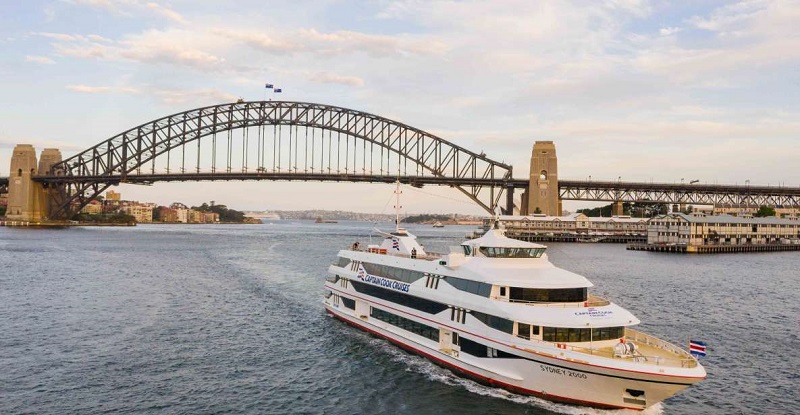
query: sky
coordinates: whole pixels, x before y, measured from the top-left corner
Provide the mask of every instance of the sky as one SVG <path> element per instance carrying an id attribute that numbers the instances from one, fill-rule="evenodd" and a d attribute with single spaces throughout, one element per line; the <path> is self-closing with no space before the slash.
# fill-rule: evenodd
<path id="1" fill-rule="evenodd" d="M 225 102 L 264 99 L 266 81 L 284 89 L 281 99 L 328 104 L 370 112 L 417 127 L 458 145 L 514 166 L 515 177 L 527 178 L 532 145 L 537 140 L 554 140 L 559 158 L 559 178 L 574 179 L 673 182 L 697 180 L 703 183 L 800 186 L 800 1 L 656 1 L 638 0 L 546 1 L 453 1 L 239 0 L 231 3 L 214 0 L 0 0 L 0 176 L 8 176 L 10 153 L 16 143 L 59 148 L 66 158 L 135 126 L 172 113 Z M 392 186 L 378 184 L 253 182 L 120 185 L 123 198 L 167 204 L 177 200 L 190 205 L 213 200 L 241 210 L 316 209 L 391 212 Z M 451 188 L 404 189 L 403 209 L 408 212 L 482 213 L 479 207 Z M 567 210 L 583 205 L 565 201 Z"/>

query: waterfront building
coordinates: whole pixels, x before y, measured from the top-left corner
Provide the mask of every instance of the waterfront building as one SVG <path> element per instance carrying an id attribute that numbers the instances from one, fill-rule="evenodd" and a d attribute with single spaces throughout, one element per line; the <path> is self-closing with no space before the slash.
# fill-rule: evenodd
<path id="1" fill-rule="evenodd" d="M 590 217 L 582 213 L 574 213 L 567 216 L 551 216 L 540 214 L 521 216 L 499 216 L 500 222 L 505 228 L 508 235 L 515 238 L 542 235 L 558 237 L 559 236 L 585 236 L 599 238 L 617 236 L 645 236 L 648 218 L 635 218 L 630 216 Z M 487 230 L 491 220 L 484 220 L 484 226 Z"/>
<path id="2" fill-rule="evenodd" d="M 178 217 L 176 209 L 168 208 L 170 207 L 160 206 L 158 209 L 159 213 L 159 217 L 161 222 L 172 223 L 178 222 Z"/>
<path id="3" fill-rule="evenodd" d="M 754 245 L 777 244 L 800 244 L 800 221 L 797 217 L 785 218 L 768 217 L 756 218 L 745 216 L 717 215 L 707 215 L 703 213 L 684 214 L 679 212 L 653 217 L 647 224 L 647 243 L 653 245 L 684 245 L 688 246 L 719 245 Z"/>
<path id="4" fill-rule="evenodd" d="M 761 207 L 752 205 L 746 206 L 727 204 L 714 206 L 711 212 L 715 215 L 721 215 L 726 214 L 735 216 L 750 215 L 755 215 Z M 800 208 L 795 207 L 771 206 L 775 209 L 776 217 L 796 216 L 800 215 Z"/>
<path id="5" fill-rule="evenodd" d="M 106 192 L 105 199 L 108 201 L 112 201 L 119 202 L 121 199 L 121 193 L 117 192 L 116 193 L 114 190 L 110 190 Z"/>
<path id="6" fill-rule="evenodd" d="M 103 211 L 103 204 L 96 200 L 91 200 L 87 205 L 82 208 L 80 212 L 86 214 L 101 214 Z"/>
<path id="7" fill-rule="evenodd" d="M 137 223 L 152 223 L 153 215 L 153 211 L 154 207 L 148 205 L 135 203 L 131 203 L 121 208 L 122 212 L 134 217 Z"/>

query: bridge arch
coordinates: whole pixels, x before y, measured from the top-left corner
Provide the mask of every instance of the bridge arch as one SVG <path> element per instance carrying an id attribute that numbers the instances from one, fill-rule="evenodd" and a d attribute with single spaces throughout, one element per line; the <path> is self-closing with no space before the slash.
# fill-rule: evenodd
<path id="1" fill-rule="evenodd" d="M 504 189 L 510 191 L 512 168 L 414 127 L 373 114 L 335 106 L 311 103 L 283 101 L 240 101 L 184 111 L 151 121 L 125 131 L 53 166 L 48 175 L 36 177 L 56 191 L 52 193 L 51 218 L 69 217 L 111 185 L 123 182 L 136 183 L 177 180 L 282 180 L 363 181 L 384 182 L 397 177 L 411 184 L 440 184 L 455 187 L 489 212 L 495 212 Z M 241 129 L 241 165 L 235 165 L 232 133 Z M 182 151 L 181 168 L 170 168 L 171 152 Z M 186 165 L 187 144 L 192 144 L 197 163 Z M 217 166 L 219 149 L 224 153 L 226 162 Z M 211 147 L 210 156 L 201 152 L 201 144 Z M 273 126 L 271 139 L 263 128 Z M 250 140 L 249 131 L 256 127 L 256 135 Z M 166 158 L 166 169 L 156 162 Z M 290 164 L 281 166 L 287 153 Z M 336 169 L 332 165 L 334 149 L 336 153 Z M 305 130 L 305 138 L 300 138 L 300 128 Z M 304 164 L 299 169 L 298 158 Z"/>

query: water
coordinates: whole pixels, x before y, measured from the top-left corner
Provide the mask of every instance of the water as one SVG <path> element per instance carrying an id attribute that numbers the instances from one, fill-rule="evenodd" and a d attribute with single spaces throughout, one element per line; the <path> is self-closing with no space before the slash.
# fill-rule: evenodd
<path id="1" fill-rule="evenodd" d="M 326 316 L 320 301 L 327 266 L 334 261 L 337 251 L 357 240 L 368 243 L 369 223 L 314 224 L 309 222 L 278 221 L 262 225 L 154 225 L 131 228 L 85 228 L 46 230 L 0 228 L 0 413 L 162 413 L 455 414 L 615 414 L 626 413 L 555 404 L 478 385 Z M 644 322 L 640 328 L 683 346 L 691 336 L 710 342 L 709 357 L 703 361 L 710 378 L 646 412 L 654 414 L 723 413 L 800 413 L 798 388 L 800 304 L 796 296 L 800 289 L 800 253 L 773 253 L 694 256 L 625 251 L 622 245 L 588 244 L 551 244 L 548 252 L 553 263 L 591 278 L 596 292 L 631 310 Z M 443 251 L 447 245 L 457 244 L 472 227 L 424 228 L 413 228 L 428 249 Z"/>

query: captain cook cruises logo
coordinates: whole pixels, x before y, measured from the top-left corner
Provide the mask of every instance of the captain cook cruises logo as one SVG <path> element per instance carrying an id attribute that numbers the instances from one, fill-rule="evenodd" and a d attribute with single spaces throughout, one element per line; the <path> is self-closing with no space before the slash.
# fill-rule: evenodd
<path id="1" fill-rule="evenodd" d="M 378 276 L 368 274 L 362 265 L 359 265 L 357 275 L 358 279 L 364 282 L 384 288 L 402 292 L 408 292 L 409 290 L 410 284 Z"/>

